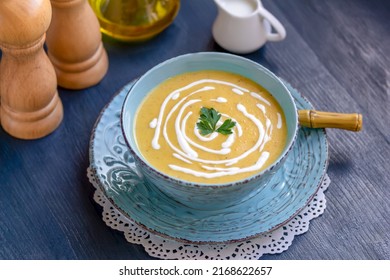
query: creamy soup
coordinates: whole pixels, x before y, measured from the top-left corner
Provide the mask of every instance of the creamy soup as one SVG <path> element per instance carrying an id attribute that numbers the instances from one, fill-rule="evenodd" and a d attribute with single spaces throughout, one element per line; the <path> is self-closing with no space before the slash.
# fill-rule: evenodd
<path id="1" fill-rule="evenodd" d="M 145 159 L 158 170 L 173 177 L 193 182 L 206 183 L 224 183 L 240 180 L 255 174 L 264 169 L 275 161 L 281 153 L 286 143 L 287 131 L 285 118 L 280 106 L 268 91 L 251 80 L 239 75 L 227 72 L 210 70 L 208 71 L 190 72 L 173 77 L 163 82 L 148 94 L 140 107 L 135 120 L 135 134 L 138 147 Z M 228 120 L 234 125 L 228 135 L 215 131 L 206 135 L 199 127 L 201 112 L 202 108 L 209 110 L 213 109 L 221 115 L 219 120 L 216 124 L 216 130 Z"/>

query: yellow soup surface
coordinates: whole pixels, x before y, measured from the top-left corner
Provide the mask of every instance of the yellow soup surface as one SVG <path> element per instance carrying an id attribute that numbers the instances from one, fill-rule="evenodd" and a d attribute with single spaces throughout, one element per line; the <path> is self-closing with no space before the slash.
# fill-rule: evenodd
<path id="1" fill-rule="evenodd" d="M 247 178 L 261 171 L 274 162 L 280 155 L 286 144 L 287 132 L 285 117 L 280 106 L 268 91 L 253 81 L 237 74 L 227 72 L 211 70 L 205 70 L 196 72 L 188 72 L 168 79 L 154 88 L 145 98 L 136 115 L 135 124 L 135 134 L 138 147 L 143 156 L 154 168 L 172 177 L 188 181 L 202 183 L 223 183 L 235 181 Z M 204 136 L 196 124 L 200 122 L 201 108 L 213 109 L 218 112 L 221 116 L 216 126 L 216 130 L 228 119 L 236 123 L 229 134 L 225 135 L 216 131 Z"/>

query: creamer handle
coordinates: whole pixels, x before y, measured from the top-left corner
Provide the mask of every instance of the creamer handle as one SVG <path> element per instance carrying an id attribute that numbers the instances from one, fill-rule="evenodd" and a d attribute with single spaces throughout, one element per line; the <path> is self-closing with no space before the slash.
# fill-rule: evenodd
<path id="1" fill-rule="evenodd" d="M 279 41 L 283 40 L 286 36 L 286 31 L 284 27 L 278 19 L 262 6 L 259 6 L 258 11 L 259 14 L 264 18 L 269 21 L 269 22 L 274 29 L 275 29 L 276 33 L 271 32 L 267 33 L 267 40 L 270 41 Z"/>
<path id="2" fill-rule="evenodd" d="M 350 114 L 330 112 L 326 112 L 311 110 L 299 110 L 298 113 L 299 119 L 299 123 L 303 126 L 313 128 L 336 128 L 349 130 L 354 131 L 361 131 L 363 122 L 362 118 L 363 118 L 361 114 L 354 113 Z"/>

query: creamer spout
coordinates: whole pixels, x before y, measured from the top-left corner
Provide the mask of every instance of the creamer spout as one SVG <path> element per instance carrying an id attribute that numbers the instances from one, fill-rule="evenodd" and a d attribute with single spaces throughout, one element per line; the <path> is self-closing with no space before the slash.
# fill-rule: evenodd
<path id="1" fill-rule="evenodd" d="M 213 0 L 216 4 L 220 11 L 222 10 L 229 15 L 233 17 L 237 17 L 242 19 L 245 20 L 246 18 L 254 16 L 254 15 L 260 4 L 259 0 Z"/>

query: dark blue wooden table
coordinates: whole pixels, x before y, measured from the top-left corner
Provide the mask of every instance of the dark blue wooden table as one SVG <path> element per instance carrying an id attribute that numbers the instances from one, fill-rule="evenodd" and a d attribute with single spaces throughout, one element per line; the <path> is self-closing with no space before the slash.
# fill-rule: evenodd
<path id="1" fill-rule="evenodd" d="M 279 0 L 264 0 L 263 4 L 280 19 L 287 29 L 287 39 L 278 43 L 271 43 L 246 57 L 260 63 L 290 83 L 311 101 L 317 109 L 344 112 L 361 112 L 364 116 L 363 132 L 355 133 L 337 130 L 328 130 L 329 150 L 329 164 L 328 173 L 332 182 L 326 193 L 327 206 L 324 214 L 311 222 L 309 232 L 296 237 L 288 250 L 278 255 L 264 255 L 262 259 L 390 259 L 390 32 L 390 0 L 330 0 L 326 1 L 302 0 L 291 1 Z M 15 139 L 0 129 L 0 259 L 152 259 L 141 246 L 128 243 L 121 232 L 110 229 L 102 222 L 101 209 L 93 200 L 94 189 L 87 179 L 86 170 L 89 165 L 89 140 L 93 126 L 101 110 L 120 88 L 158 63 L 181 54 L 203 51 L 224 51 L 213 41 L 211 27 L 218 11 L 212 0 L 183 0 L 179 15 L 170 27 L 152 40 L 138 44 L 124 44 L 104 37 L 104 43 L 111 61 L 108 73 L 98 86 L 79 91 L 59 90 L 65 114 L 62 124 L 54 133 L 40 140 L 26 141 Z"/>

